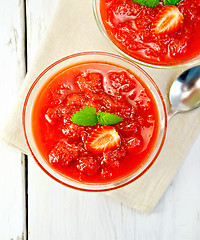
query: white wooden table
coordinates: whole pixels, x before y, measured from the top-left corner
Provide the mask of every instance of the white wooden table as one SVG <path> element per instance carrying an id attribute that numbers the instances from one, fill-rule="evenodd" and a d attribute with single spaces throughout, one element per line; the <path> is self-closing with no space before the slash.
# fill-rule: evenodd
<path id="1" fill-rule="evenodd" d="M 53 240 L 57 239 L 62 240 L 165 240 L 200 240 L 200 134 L 172 183 L 158 205 L 150 216 L 143 215 L 113 199 L 100 193 L 87 193 L 69 189 L 52 180 L 43 173 L 32 158 L 27 158 L 17 150 L 0 141 L 0 240 Z M 23 82 L 25 74 L 30 64 L 53 13 L 57 0 L 1 0 L 0 17 L 0 108 L 0 127 L 3 125 Z"/>

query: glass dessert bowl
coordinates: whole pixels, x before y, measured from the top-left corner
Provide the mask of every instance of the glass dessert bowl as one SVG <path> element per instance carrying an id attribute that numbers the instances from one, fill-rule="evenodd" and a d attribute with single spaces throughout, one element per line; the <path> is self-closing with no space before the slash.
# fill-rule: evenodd
<path id="1" fill-rule="evenodd" d="M 93 0 L 93 10 L 96 21 L 99 28 L 110 44 L 121 54 L 130 60 L 143 65 L 156 68 L 174 68 L 186 66 L 199 62 L 200 46 L 200 33 L 199 29 L 200 21 L 200 6 L 198 0 L 183 0 L 177 3 L 176 6 L 164 6 L 164 2 L 161 0 L 159 4 L 154 7 L 150 7 L 136 3 L 134 0 L 121 0 L 117 1 L 109 0 Z M 167 26 L 159 25 L 162 27 L 157 27 L 162 21 L 171 22 Z M 175 17 L 173 21 L 167 18 L 168 15 Z"/>
<path id="2" fill-rule="evenodd" d="M 115 189 L 127 185 L 140 177 L 147 171 L 157 158 L 164 144 L 167 126 L 167 117 L 165 105 L 161 94 L 157 86 L 148 74 L 133 62 L 116 55 L 100 52 L 86 52 L 72 55 L 61 59 L 51 65 L 40 74 L 31 86 L 25 99 L 22 118 L 25 137 L 29 148 L 38 165 L 52 178 L 65 185 L 76 189 L 90 191 L 105 191 Z"/>

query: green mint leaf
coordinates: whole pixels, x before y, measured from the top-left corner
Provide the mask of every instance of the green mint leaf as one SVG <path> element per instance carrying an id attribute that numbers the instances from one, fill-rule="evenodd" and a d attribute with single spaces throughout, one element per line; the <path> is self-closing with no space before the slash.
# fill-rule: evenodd
<path id="1" fill-rule="evenodd" d="M 160 2 L 160 0 L 131 0 L 141 5 L 144 5 L 150 7 L 156 7 Z"/>
<path id="2" fill-rule="evenodd" d="M 101 125 L 112 125 L 120 122 L 124 119 L 123 118 L 117 115 L 105 112 L 98 111 L 97 114 L 98 123 Z"/>
<path id="3" fill-rule="evenodd" d="M 105 112 L 101 112 L 101 111 L 96 112 L 96 110 L 94 107 L 88 106 L 86 107 L 85 107 L 76 112 L 70 119 L 72 122 L 78 125 L 87 126 L 92 126 L 98 123 L 101 125 L 112 125 L 120 122 L 124 119 L 123 118 L 117 115 Z"/>
<path id="4" fill-rule="evenodd" d="M 175 5 L 182 1 L 183 0 L 164 0 L 164 4 L 165 6 L 170 5 Z"/>
<path id="5" fill-rule="evenodd" d="M 87 126 L 91 126 L 95 125 L 98 121 L 97 120 L 96 109 L 94 107 L 88 106 L 89 107 L 85 107 L 76 112 L 70 119 L 72 122 L 78 125 Z"/>

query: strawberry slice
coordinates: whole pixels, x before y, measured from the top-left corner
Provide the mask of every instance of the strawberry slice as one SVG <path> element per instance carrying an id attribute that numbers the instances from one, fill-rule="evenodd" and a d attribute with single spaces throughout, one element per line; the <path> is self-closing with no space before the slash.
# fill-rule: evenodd
<path id="1" fill-rule="evenodd" d="M 167 34 L 175 32 L 179 29 L 183 22 L 183 16 L 175 5 L 169 5 L 162 8 L 155 17 L 152 23 L 151 29 L 153 33 L 160 35 Z"/>
<path id="2" fill-rule="evenodd" d="M 100 127 L 99 127 L 94 130 L 89 137 L 86 142 L 85 145 L 87 149 L 88 150 L 96 154 L 97 153 L 102 153 L 111 150 L 115 149 L 119 146 L 121 141 L 120 137 L 114 127 L 113 127 L 109 125 L 105 125 Z"/>

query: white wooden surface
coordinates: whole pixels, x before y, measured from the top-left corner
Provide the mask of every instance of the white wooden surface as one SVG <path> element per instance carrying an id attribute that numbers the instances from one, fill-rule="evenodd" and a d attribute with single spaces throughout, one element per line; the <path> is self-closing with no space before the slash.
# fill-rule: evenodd
<path id="1" fill-rule="evenodd" d="M 113 199 L 101 193 L 87 193 L 69 189 L 52 180 L 42 172 L 32 158 L 28 158 L 28 226 L 28 239 L 33 240 L 100 240 L 175 240 L 200 240 L 200 136 L 199 136 L 172 183 L 158 205 L 150 216 L 143 215 Z M 0 19 L 1 40 L 0 45 L 0 104 L 1 109 L 0 122 L 1 126 L 14 101 L 14 97 L 23 81 L 25 69 L 24 48 L 24 2 L 19 0 L 1 0 Z M 1 193 L 0 202 L 0 240 L 11 240 L 26 239 L 26 231 L 24 191 L 24 159 L 20 152 L 0 142 L 0 189 Z M 55 7 L 57 0 L 27 0 L 26 5 L 27 40 L 27 53 L 28 67 L 30 65 L 41 39 L 44 34 Z"/>
<path id="2" fill-rule="evenodd" d="M 0 83 L 0 129 L 6 121 L 6 117 L 14 102 L 19 89 L 23 81 L 25 74 L 24 42 L 24 8 L 23 1 L 13 0 L 5 1 L 1 0 L 0 3 L 1 6 L 0 11 Z M 15 239 L 22 240 L 25 234 L 25 208 L 24 175 L 24 157 L 20 152 L 0 141 L 0 240 Z"/>

